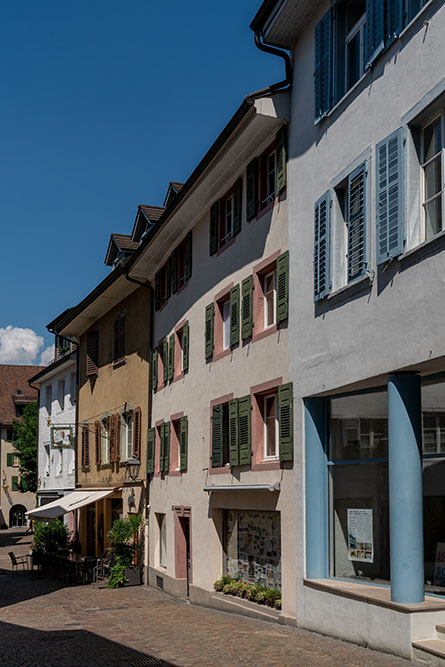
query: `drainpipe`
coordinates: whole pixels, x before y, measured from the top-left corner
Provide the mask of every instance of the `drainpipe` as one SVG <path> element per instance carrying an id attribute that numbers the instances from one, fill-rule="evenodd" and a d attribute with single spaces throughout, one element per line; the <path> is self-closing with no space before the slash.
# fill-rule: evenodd
<path id="1" fill-rule="evenodd" d="M 255 44 L 259 50 L 283 58 L 285 65 L 285 79 L 260 90 L 253 92 L 246 96 L 247 100 L 251 99 L 251 100 L 268 95 L 271 95 L 279 90 L 287 90 L 291 88 L 292 80 L 292 69 L 290 57 L 287 52 L 267 44 L 263 41 L 261 41 L 259 31 L 254 31 L 254 38 Z"/>

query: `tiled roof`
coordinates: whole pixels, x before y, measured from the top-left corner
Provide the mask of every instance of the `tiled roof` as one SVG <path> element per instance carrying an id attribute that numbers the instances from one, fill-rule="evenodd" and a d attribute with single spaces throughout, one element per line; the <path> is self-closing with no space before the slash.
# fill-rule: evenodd
<path id="1" fill-rule="evenodd" d="M 150 221 L 157 221 L 161 216 L 165 209 L 164 207 L 154 206 L 143 205 L 139 205 L 138 209 L 141 209 Z"/>
<path id="2" fill-rule="evenodd" d="M 132 240 L 131 235 L 121 234 L 115 234 L 114 232 L 111 236 L 120 250 L 134 250 L 138 247 L 138 243 Z"/>
<path id="3" fill-rule="evenodd" d="M 29 402 L 37 399 L 38 395 L 37 391 L 29 386 L 28 381 L 33 376 L 40 370 L 44 368 L 43 366 L 17 365 L 0 365 L 0 424 L 4 426 L 10 426 L 16 417 L 15 403 L 14 399 L 17 399 L 17 403 Z M 22 393 L 17 394 L 17 390 Z"/>

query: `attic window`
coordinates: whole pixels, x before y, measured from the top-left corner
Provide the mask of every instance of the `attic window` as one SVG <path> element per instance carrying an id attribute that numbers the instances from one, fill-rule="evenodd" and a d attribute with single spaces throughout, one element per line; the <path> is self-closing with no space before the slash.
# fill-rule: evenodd
<path id="1" fill-rule="evenodd" d="M 22 394 L 22 390 L 18 389 L 16 390 L 16 394 L 20 395 Z"/>

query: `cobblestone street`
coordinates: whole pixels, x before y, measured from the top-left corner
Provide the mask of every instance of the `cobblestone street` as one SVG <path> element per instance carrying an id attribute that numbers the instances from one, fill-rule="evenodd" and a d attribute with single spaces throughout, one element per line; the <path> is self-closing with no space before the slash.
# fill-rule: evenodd
<path id="1" fill-rule="evenodd" d="M 31 537 L 18 529 L 0 532 L 0 608 L 1 664 L 10 667 L 96 667 L 115 666 L 126 667 L 142 665 L 209 666 L 325 666 L 399 666 L 413 664 L 406 661 L 312 633 L 190 605 L 151 588 L 142 587 L 109 590 L 102 585 L 66 586 L 35 572 L 31 574 L 11 574 L 8 550 L 16 554 L 28 553 Z"/>

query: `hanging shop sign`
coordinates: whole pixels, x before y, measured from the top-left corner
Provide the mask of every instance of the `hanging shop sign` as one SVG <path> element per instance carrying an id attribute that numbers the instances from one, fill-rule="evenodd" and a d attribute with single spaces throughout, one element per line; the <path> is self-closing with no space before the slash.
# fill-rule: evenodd
<path id="1" fill-rule="evenodd" d="M 437 543 L 436 548 L 436 557 L 434 573 L 434 586 L 441 586 L 445 587 L 445 543 Z"/>
<path id="2" fill-rule="evenodd" d="M 348 540 L 348 560 L 373 563 L 374 552 L 373 543 L 373 526 L 372 509 L 347 509 Z"/>
<path id="3" fill-rule="evenodd" d="M 51 426 L 51 446 L 54 448 L 73 448 L 73 430 L 71 426 Z"/>

